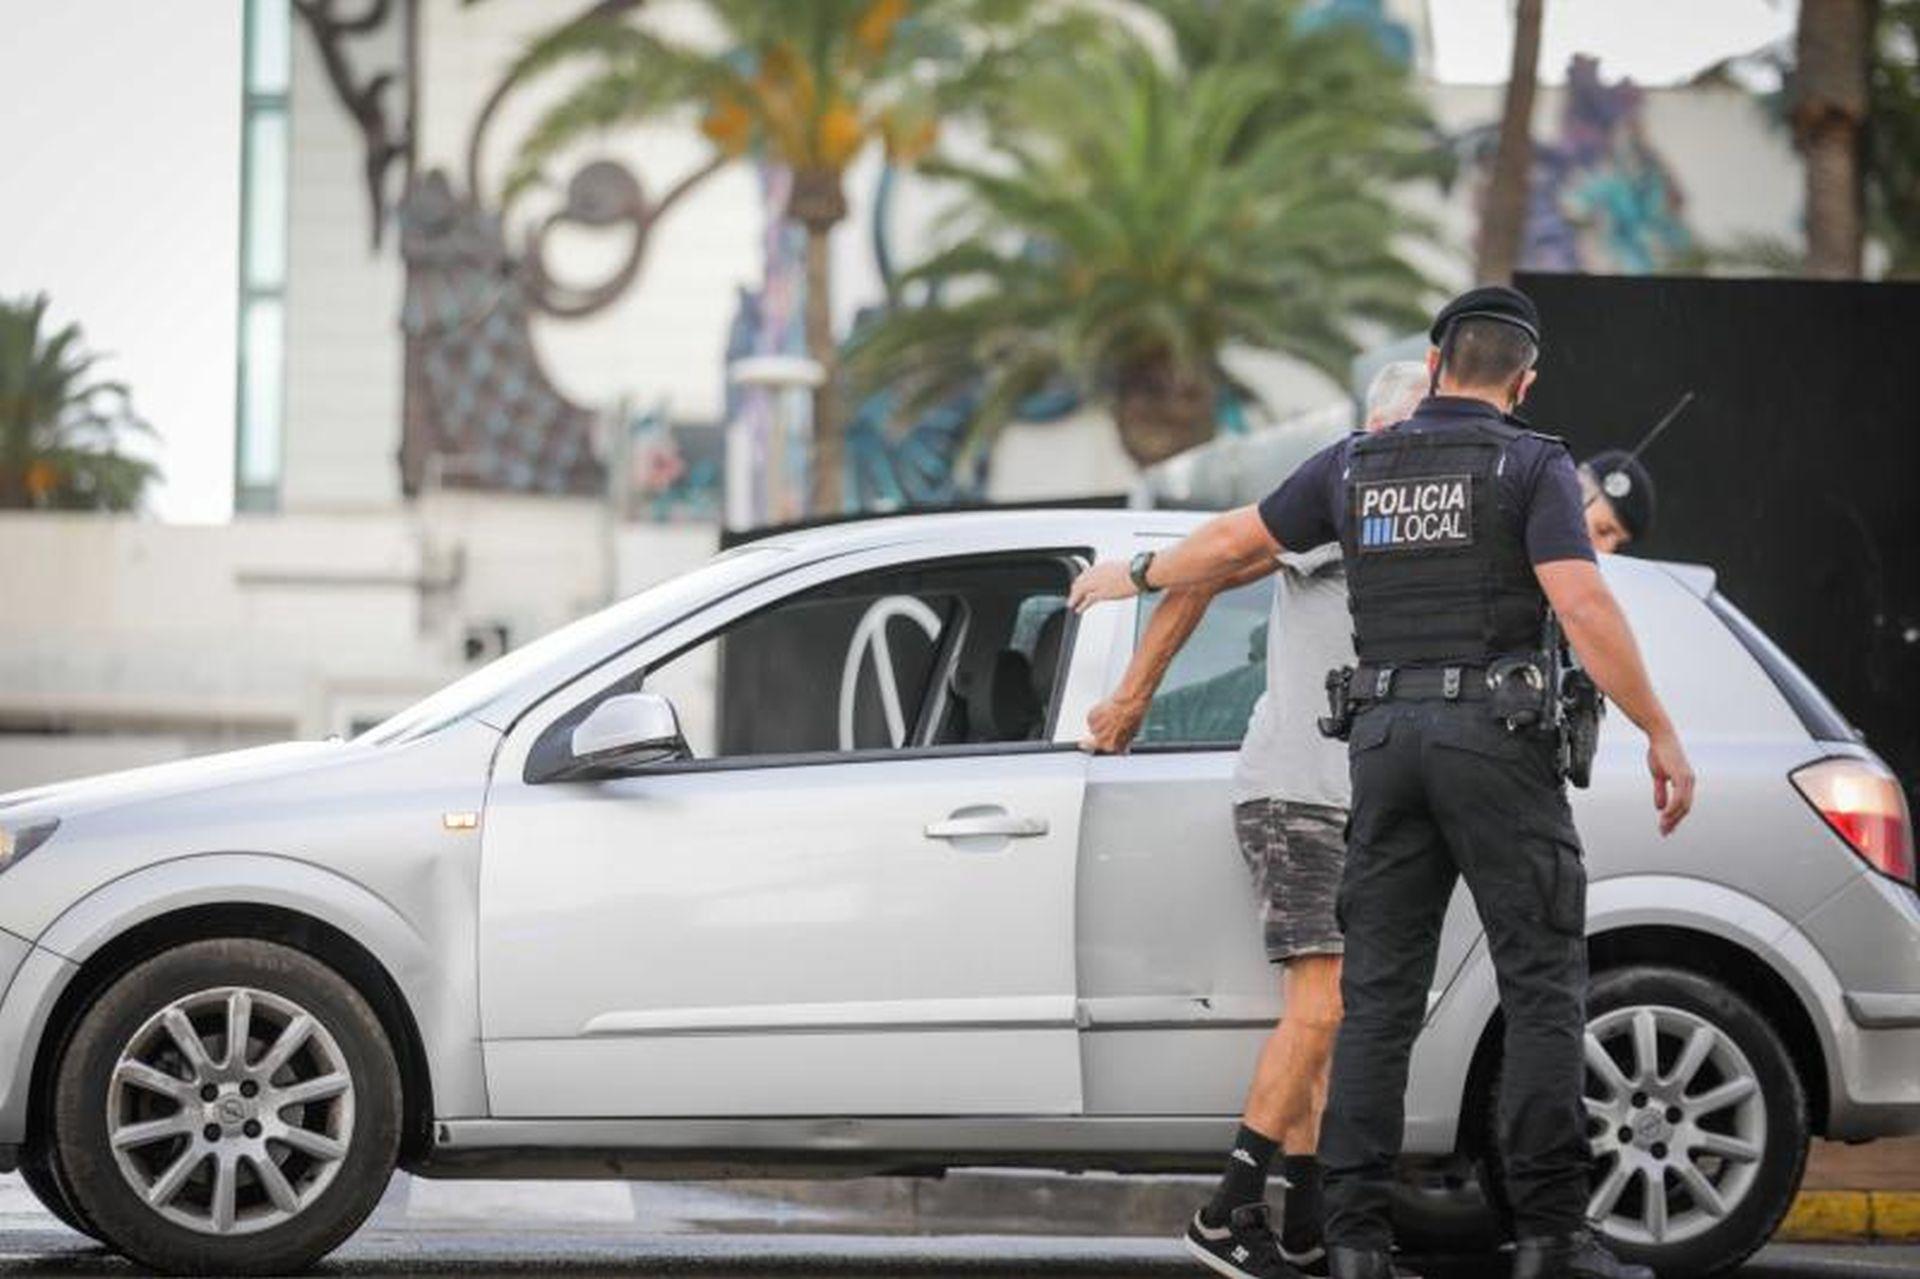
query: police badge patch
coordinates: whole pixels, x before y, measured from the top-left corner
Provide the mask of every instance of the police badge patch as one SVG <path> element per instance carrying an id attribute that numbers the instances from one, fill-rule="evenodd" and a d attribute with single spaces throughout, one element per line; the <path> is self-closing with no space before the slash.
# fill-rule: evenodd
<path id="1" fill-rule="evenodd" d="M 1354 516 L 1357 547 L 1361 553 L 1421 550 L 1472 546 L 1473 477 L 1467 474 L 1403 480 L 1360 481 L 1354 485 Z"/>

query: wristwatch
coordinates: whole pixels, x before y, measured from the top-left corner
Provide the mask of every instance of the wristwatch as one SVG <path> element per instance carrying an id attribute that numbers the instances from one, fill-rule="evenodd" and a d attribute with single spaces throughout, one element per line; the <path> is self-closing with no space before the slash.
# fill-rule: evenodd
<path id="1" fill-rule="evenodd" d="M 1148 574 L 1156 553 L 1152 551 L 1143 551 L 1132 557 L 1129 566 L 1129 576 L 1139 593 L 1144 595 L 1153 593 L 1159 589 L 1148 582 Z"/>

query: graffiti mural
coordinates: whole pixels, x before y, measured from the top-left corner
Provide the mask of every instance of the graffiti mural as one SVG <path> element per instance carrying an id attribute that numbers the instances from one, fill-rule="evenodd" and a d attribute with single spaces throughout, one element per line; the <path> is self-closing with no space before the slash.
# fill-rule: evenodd
<path id="1" fill-rule="evenodd" d="M 629 419 L 625 484 L 619 488 L 625 499 L 622 518 L 667 522 L 707 522 L 720 516 L 724 457 L 723 429 L 714 425 L 673 423 L 664 404 Z"/>
<path id="2" fill-rule="evenodd" d="M 1645 274 L 1672 266 L 1694 250 L 1694 240 L 1684 219 L 1685 191 L 1649 136 L 1644 119 L 1645 94 L 1632 80 L 1604 81 L 1595 58 L 1579 54 L 1570 60 L 1561 119 L 1554 137 L 1536 140 L 1521 268 L 1540 271 Z M 1470 131 L 1461 139 L 1484 187 L 1497 137 L 1497 123 Z"/>
<path id="3" fill-rule="evenodd" d="M 463 182 L 440 168 L 417 172 L 413 158 L 418 72 L 418 0 L 371 0 L 349 18 L 339 14 L 340 0 L 295 0 L 294 11 L 306 21 L 337 101 L 359 127 L 375 250 L 388 222 L 390 171 L 399 168 L 401 193 L 395 204 L 406 280 L 401 326 L 405 337 L 405 389 L 400 460 L 403 491 L 411 495 L 430 485 L 555 494 L 606 493 L 607 467 L 596 412 L 569 399 L 549 376 L 531 337 L 538 318 L 577 319 L 596 314 L 624 294 L 639 275 L 653 227 L 674 205 L 718 170 L 718 160 L 685 175 L 654 197 L 626 165 L 603 159 L 582 165 L 566 183 L 561 206 L 532 223 L 518 244 L 510 244 L 500 209 L 487 202 L 480 163 L 486 135 L 502 103 L 519 84 L 524 69 L 511 69 L 490 92 L 468 133 Z M 548 264 L 548 238 L 567 227 L 626 236 L 626 251 L 603 279 L 584 285 L 563 280 Z M 678 511 L 710 502 L 710 494 L 685 492 L 706 482 L 700 465 L 689 465 L 663 488 L 638 491 L 638 509 Z M 347 56 L 347 45 L 398 27 L 401 66 L 363 77 Z M 577 11 L 573 24 L 605 19 L 636 7 L 641 0 L 597 0 Z M 659 476 L 663 447 L 681 442 L 656 435 L 635 441 Z"/>
<path id="4" fill-rule="evenodd" d="M 529 321 L 535 307 L 526 276 L 509 255 L 497 217 L 455 192 L 444 174 L 436 171 L 413 184 L 400 206 L 401 249 L 407 272 L 401 323 L 407 344 L 401 464 L 405 492 L 441 486 L 566 493 L 604 492 L 606 476 L 593 448 L 592 414 L 564 397 L 547 377 L 532 344 Z"/>

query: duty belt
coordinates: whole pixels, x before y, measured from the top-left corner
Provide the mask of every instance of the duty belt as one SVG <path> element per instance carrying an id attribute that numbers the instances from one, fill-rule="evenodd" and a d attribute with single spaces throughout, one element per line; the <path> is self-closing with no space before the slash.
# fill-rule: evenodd
<path id="1" fill-rule="evenodd" d="M 1355 668 L 1348 690 L 1349 699 L 1358 703 L 1400 700 L 1486 701 L 1492 696 L 1486 677 L 1487 666 L 1399 667 L 1362 664 Z"/>

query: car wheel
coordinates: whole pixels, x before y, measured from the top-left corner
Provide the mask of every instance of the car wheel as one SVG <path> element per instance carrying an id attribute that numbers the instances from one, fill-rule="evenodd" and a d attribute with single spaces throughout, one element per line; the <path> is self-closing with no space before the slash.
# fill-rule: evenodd
<path id="1" fill-rule="evenodd" d="M 79 1233 L 98 1239 L 99 1232 L 81 1217 L 61 1184 L 59 1174 L 45 1157 L 30 1154 L 22 1161 L 19 1171 L 22 1181 L 38 1201 L 63 1224 Z"/>
<path id="2" fill-rule="evenodd" d="M 1587 1218 L 1618 1256 L 1652 1266 L 1665 1278 L 1717 1274 L 1733 1269 L 1768 1240 L 1792 1204 L 1804 1167 L 1811 1132 L 1805 1090 L 1790 1055 L 1774 1029 L 1746 1000 L 1710 978 L 1677 969 L 1637 965 L 1598 974 L 1589 990 L 1585 1102 L 1594 1161 Z M 1483 1161 L 1483 1179 L 1493 1183 L 1495 1204 L 1506 1203 L 1497 1157 Z"/>
<path id="3" fill-rule="evenodd" d="M 52 1112 L 54 1150 L 79 1211 L 105 1241 L 146 1265 L 175 1274 L 281 1273 L 303 1269 L 347 1238 L 373 1209 L 391 1176 L 397 1152 L 402 1099 L 394 1053 L 375 1014 L 350 983 L 312 957 L 277 944 L 247 938 L 195 942 L 153 957 L 118 978 L 82 1017 L 62 1057 Z"/>

